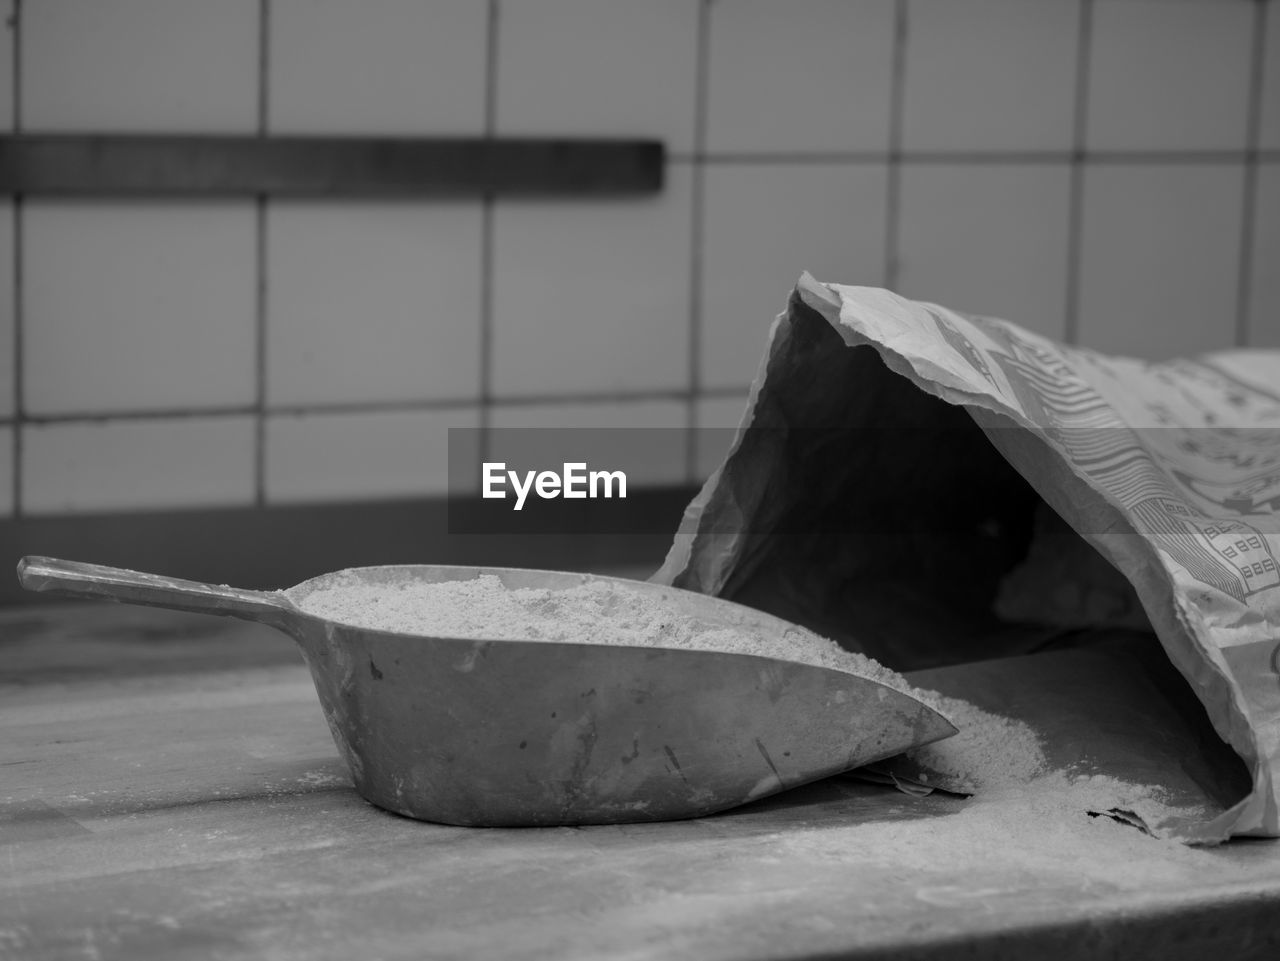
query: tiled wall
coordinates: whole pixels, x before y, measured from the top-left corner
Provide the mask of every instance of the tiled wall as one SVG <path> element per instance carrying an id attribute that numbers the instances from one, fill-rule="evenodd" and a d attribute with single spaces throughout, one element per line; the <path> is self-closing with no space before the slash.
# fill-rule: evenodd
<path id="1" fill-rule="evenodd" d="M 1009 318 L 1067 341 L 1155 357 L 1241 344 L 1280 347 L 1280 3 L 1245 0 L 210 0 L 24 0 L 0 50 L 0 125 L 19 132 L 159 132 L 637 135 L 662 138 L 671 153 L 666 188 L 658 197 L 619 200 L 396 202 L 25 200 L 0 212 L 0 516 L 414 496 L 443 490 L 446 427 L 477 425 L 717 426 L 735 423 L 770 322 L 802 269 L 828 281 L 891 286 L 908 295 Z M 652 480 L 699 478 L 716 453 L 675 449 Z"/>

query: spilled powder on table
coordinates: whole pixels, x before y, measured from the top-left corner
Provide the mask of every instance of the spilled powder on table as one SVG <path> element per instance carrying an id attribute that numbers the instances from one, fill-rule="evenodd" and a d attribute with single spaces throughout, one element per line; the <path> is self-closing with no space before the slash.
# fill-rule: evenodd
<path id="1" fill-rule="evenodd" d="M 1038 737 L 1032 728 L 1024 722 L 985 711 L 963 700 L 917 689 L 913 692 L 918 698 L 951 721 L 958 731 L 953 737 L 914 749 L 907 756 L 923 768 L 940 776 L 933 779 L 935 785 L 960 793 L 987 793 L 999 789 L 1028 783 L 1047 772 L 1047 763 Z M 921 783 L 930 784 L 929 776 L 920 777 Z"/>
<path id="2" fill-rule="evenodd" d="M 896 875 L 911 877 L 919 886 L 921 899 L 981 908 L 988 894 L 1060 886 L 1064 892 L 1131 892 L 1147 894 L 1161 887 L 1185 890 L 1188 884 L 1205 884 L 1213 877 L 1229 879 L 1239 874 L 1239 867 L 1218 857 L 1214 852 L 1155 837 L 1105 816 L 1090 816 L 1119 804 L 1147 808 L 1149 816 L 1162 805 L 1151 788 L 1101 776 L 1078 776 L 1052 771 L 1020 786 L 1011 785 L 964 800 L 953 799 L 954 813 L 911 813 L 911 801 L 889 819 L 834 826 L 822 825 L 820 830 L 786 830 L 757 841 L 785 859 L 858 863 Z M 1064 905 L 1077 895 L 1066 895 Z"/>
<path id="3" fill-rule="evenodd" d="M 1202 819 L 1206 812 L 1170 805 L 1159 788 L 1089 771 L 1084 761 L 1074 770 L 1050 767 L 1036 731 L 1024 722 L 988 712 L 963 700 L 917 689 L 915 694 L 954 723 L 959 734 L 907 752 L 906 757 L 920 768 L 918 782 L 973 796 L 954 800 L 955 814 L 859 824 L 837 830 L 836 845 L 860 861 L 917 874 L 923 883 L 937 883 L 936 897 L 963 898 L 983 886 L 1007 890 L 1016 878 L 1060 878 L 1063 884 L 1145 892 L 1161 885 L 1178 886 L 1213 875 L 1228 876 L 1237 870 L 1211 853 L 1173 841 L 1166 825 L 1175 817 Z M 814 845 L 830 851 L 833 839 L 828 833 L 820 842 L 813 836 L 779 837 L 777 842 L 797 854 Z"/>
<path id="4" fill-rule="evenodd" d="M 950 798 L 925 812 L 908 799 L 888 817 L 879 809 L 874 820 L 844 825 L 814 823 L 818 830 L 792 826 L 755 841 L 785 864 L 802 861 L 818 875 L 822 862 L 865 865 L 867 869 L 910 878 L 918 885 L 917 898 L 926 903 L 986 910 L 987 899 L 1059 885 L 1066 904 L 1083 892 L 1146 895 L 1163 887 L 1174 890 L 1239 876 L 1239 867 L 1207 850 L 1180 844 L 1163 827 L 1172 817 L 1204 818 L 1205 812 L 1168 805 L 1160 788 L 1087 771 L 1051 768 L 1035 730 L 1022 721 L 987 712 L 963 700 L 917 689 L 914 693 L 953 722 L 959 734 L 907 752 L 906 757 L 920 767 L 919 783 L 973 795 Z"/>
<path id="5" fill-rule="evenodd" d="M 472 579 L 434 583 L 372 584 L 355 581 L 313 591 L 299 601 L 305 612 L 358 627 L 412 634 L 488 640 L 522 640 L 708 650 L 774 657 L 857 674 L 918 698 L 956 725 L 958 735 L 908 752 L 907 757 L 922 769 L 918 777 L 922 784 L 974 796 L 956 801 L 957 814 L 865 823 L 836 830 L 848 840 L 828 855 L 880 862 L 907 870 L 956 876 L 956 871 L 1023 870 L 1124 886 L 1185 880 L 1188 872 L 1221 867 L 1208 853 L 1158 839 L 1112 819 L 1107 812 L 1131 813 L 1158 836 L 1161 824 L 1174 816 L 1199 814 L 1167 805 L 1156 788 L 1085 772 L 1050 769 L 1036 732 L 1025 722 L 987 712 L 965 701 L 912 687 L 906 679 L 873 660 L 799 627 L 772 638 L 749 627 L 703 622 L 672 609 L 664 598 L 607 581 L 587 581 L 570 589 L 507 588 L 496 575 L 481 575 Z M 805 831 L 786 831 L 785 844 L 792 849 L 810 843 L 830 848 L 831 828 L 807 841 Z"/>

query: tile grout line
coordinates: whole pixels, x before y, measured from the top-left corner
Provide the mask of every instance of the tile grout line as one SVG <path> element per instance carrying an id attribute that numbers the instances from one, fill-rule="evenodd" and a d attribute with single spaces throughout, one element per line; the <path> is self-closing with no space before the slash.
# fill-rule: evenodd
<path id="1" fill-rule="evenodd" d="M 11 443 L 12 471 L 11 513 L 15 519 L 23 516 L 22 475 L 24 452 L 25 388 L 24 365 L 24 259 L 23 255 L 24 221 L 24 196 L 16 195 L 12 202 L 12 241 L 13 377 L 13 422 Z M 12 65 L 12 127 L 15 134 L 22 131 L 22 0 L 13 0 L 10 10 Z"/>
<path id="2" fill-rule="evenodd" d="M 1240 163 L 1251 155 L 1248 150 L 1206 149 L 1089 150 L 1080 148 L 1061 150 L 935 150 L 821 151 L 705 153 L 697 161 L 709 166 L 869 164 L 883 164 L 893 160 L 904 165 L 989 165 L 1066 164 L 1078 159 L 1093 164 L 1135 164 L 1222 165 Z M 691 153 L 672 152 L 667 155 L 667 163 L 693 165 L 696 160 Z M 1273 162 L 1280 160 L 1280 149 L 1254 150 L 1260 161 Z"/>
<path id="3" fill-rule="evenodd" d="M 1080 0 L 1076 58 L 1075 99 L 1072 127 L 1072 152 L 1068 200 L 1067 255 L 1064 302 L 1063 341 L 1069 344 L 1077 344 L 1079 340 L 1080 310 L 1080 288 L 1082 272 L 1082 259 L 1086 146 L 1094 0 Z"/>
<path id="4" fill-rule="evenodd" d="M 1268 0 L 1255 0 L 1252 21 L 1253 34 L 1251 47 L 1250 80 L 1246 134 L 1246 153 L 1243 168 L 1241 225 L 1238 250 L 1237 295 L 1234 342 L 1237 347 L 1246 347 L 1250 339 L 1254 247 L 1258 185 L 1263 89 L 1265 78 L 1265 46 L 1268 21 Z"/>
<path id="5" fill-rule="evenodd" d="M 267 202 L 265 196 L 255 198 L 255 278 L 254 309 L 255 331 L 255 383 L 254 420 L 255 429 L 254 450 L 254 501 L 257 506 L 264 506 L 266 498 L 266 348 L 267 339 L 266 322 L 267 281 Z"/>
<path id="6" fill-rule="evenodd" d="M 268 198 L 264 193 L 255 197 L 255 281 L 254 304 L 255 345 L 254 486 L 254 504 L 260 508 L 266 505 L 266 475 L 267 319 L 267 230 Z M 257 132 L 260 137 L 267 136 L 269 121 L 269 68 L 271 24 L 271 0 L 259 0 L 259 24 Z"/>
<path id="7" fill-rule="evenodd" d="M 24 342 L 22 316 L 23 289 L 23 258 L 22 254 L 23 198 L 19 196 L 13 199 L 11 239 L 13 247 L 12 256 L 13 282 L 12 300 L 13 316 L 13 398 L 14 410 L 11 441 L 12 449 L 12 494 L 12 514 L 16 517 L 22 516 L 22 482 L 23 438 L 25 418 L 23 401 L 24 383 L 23 370 Z"/>
<path id="8" fill-rule="evenodd" d="M 708 109 L 711 0 L 700 0 L 696 28 L 693 151 L 691 178 L 689 303 L 688 307 L 688 387 L 686 415 L 685 476 L 691 482 L 697 482 L 697 455 L 696 430 L 698 426 L 697 407 L 701 386 L 703 323 L 703 307 L 702 288 L 705 239 L 704 162 L 707 140 L 707 113 Z"/>
<path id="9" fill-rule="evenodd" d="M 899 248 L 900 244 L 902 172 L 902 153 L 905 100 L 906 64 L 909 24 L 908 0 L 896 0 L 894 10 L 894 31 L 886 177 L 883 276 L 883 286 L 895 292 L 899 282 L 900 268 Z"/>
<path id="10" fill-rule="evenodd" d="M 476 482 L 480 482 L 481 463 L 488 459 L 492 447 L 493 365 L 494 341 L 494 264 L 495 198 L 493 192 L 486 192 L 481 199 L 480 271 L 479 366 L 478 398 L 479 404 L 479 453 Z M 483 129 L 485 138 L 492 138 L 496 133 L 497 106 L 498 34 L 501 14 L 500 0 L 488 0 L 486 10 L 485 37 L 485 83 L 483 109 Z"/>

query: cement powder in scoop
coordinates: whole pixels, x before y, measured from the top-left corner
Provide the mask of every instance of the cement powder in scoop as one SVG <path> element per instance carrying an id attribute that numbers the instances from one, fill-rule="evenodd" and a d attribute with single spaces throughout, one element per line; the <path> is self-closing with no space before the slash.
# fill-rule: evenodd
<path id="1" fill-rule="evenodd" d="M 905 678 L 865 656 L 845 650 L 833 642 L 798 627 L 781 638 L 769 638 L 752 631 L 699 620 L 672 610 L 661 598 L 606 581 L 590 581 L 569 589 L 507 588 L 497 576 L 485 574 L 469 580 L 385 585 L 356 583 L 314 591 L 301 600 L 301 608 L 308 613 L 361 628 L 430 636 L 495 640 L 522 640 L 703 650 L 774 657 L 856 674 L 908 693 L 915 693 Z"/>

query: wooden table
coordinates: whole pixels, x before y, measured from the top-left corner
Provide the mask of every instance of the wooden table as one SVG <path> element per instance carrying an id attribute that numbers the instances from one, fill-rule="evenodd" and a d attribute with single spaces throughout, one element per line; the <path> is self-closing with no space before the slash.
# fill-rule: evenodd
<path id="1" fill-rule="evenodd" d="M 228 620 L 106 605 L 71 605 L 0 613 L 0 958 L 170 959 L 581 958 L 1131 958 L 1280 957 L 1280 842 L 1240 841 L 1212 851 L 1194 872 L 1175 857 L 1154 887 L 1048 871 L 1011 873 L 1001 862 L 950 864 L 944 847 L 931 867 L 897 868 L 867 849 L 865 824 L 908 825 L 952 816 L 968 802 L 945 796 L 918 797 L 840 777 L 720 816 L 679 823 L 560 829 L 467 829 L 416 822 L 377 810 L 356 796 L 325 725 L 308 675 L 289 641 L 264 628 Z"/>

